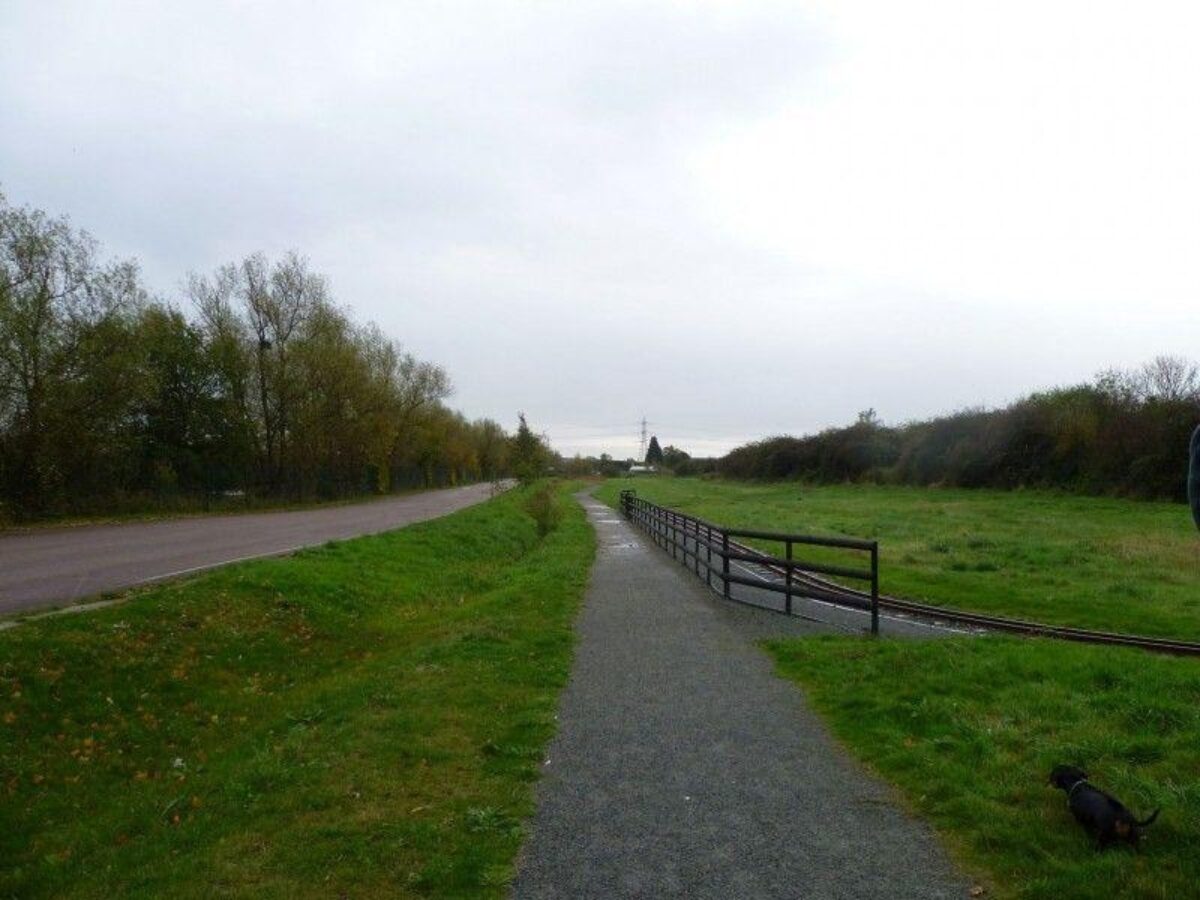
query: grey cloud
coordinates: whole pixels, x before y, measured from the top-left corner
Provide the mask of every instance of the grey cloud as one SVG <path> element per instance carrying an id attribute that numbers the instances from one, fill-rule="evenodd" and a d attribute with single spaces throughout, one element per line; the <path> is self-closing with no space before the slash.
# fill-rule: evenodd
<path id="1" fill-rule="evenodd" d="M 274 254 L 295 246 L 329 277 L 338 299 L 451 371 L 464 412 L 512 421 L 518 408 L 569 445 L 587 423 L 615 423 L 613 450 L 628 451 L 635 419 L 644 412 L 662 423 L 663 442 L 720 447 L 749 435 L 822 427 L 871 404 L 893 419 L 964 403 L 1003 400 L 1022 375 L 991 384 L 971 372 L 1004 365 L 1002 352 L 984 347 L 971 363 L 941 357 L 950 379 L 913 364 L 931 353 L 923 313 L 948 299 L 889 284 L 850 288 L 779 253 L 735 240 L 707 214 L 688 160 L 695 148 L 812 98 L 837 47 L 821 21 L 788 5 L 565 4 L 211 3 L 160 4 L 50 3 L 7 8 L 0 24 L 0 114 L 4 122 L 0 172 L 9 198 L 70 214 L 115 253 L 139 256 L 154 290 L 173 296 L 182 276 L 259 249 Z M 950 337 L 1006 321 L 984 309 L 966 323 L 941 316 Z M 1053 374 L 1051 348 L 1041 348 L 1034 364 Z M 604 438 L 592 435 L 574 445 L 593 447 Z"/>

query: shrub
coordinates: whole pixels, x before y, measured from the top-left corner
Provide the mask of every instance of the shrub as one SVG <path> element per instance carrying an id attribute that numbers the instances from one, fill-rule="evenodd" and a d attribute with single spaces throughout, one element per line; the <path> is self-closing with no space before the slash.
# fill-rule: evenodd
<path id="1" fill-rule="evenodd" d="M 795 479 L 828 483 L 869 480 L 905 484 L 1011 489 L 1024 486 L 1179 500 L 1184 500 L 1184 480 L 1178 452 L 1200 416 L 1200 395 L 1190 387 L 1165 391 L 1153 386 L 1125 389 L 1108 374 L 1094 384 L 1042 391 L 995 410 L 969 409 L 931 419 L 892 426 L 883 425 L 871 409 L 863 412 L 853 424 L 802 437 L 778 436 L 737 447 L 715 463 L 718 473 L 727 478 L 773 480 Z"/>
<path id="2" fill-rule="evenodd" d="M 526 503 L 526 510 L 536 523 L 539 535 L 544 537 L 557 528 L 563 516 L 563 512 L 559 504 L 557 494 L 552 485 L 547 484 L 541 487 L 530 496 Z"/>

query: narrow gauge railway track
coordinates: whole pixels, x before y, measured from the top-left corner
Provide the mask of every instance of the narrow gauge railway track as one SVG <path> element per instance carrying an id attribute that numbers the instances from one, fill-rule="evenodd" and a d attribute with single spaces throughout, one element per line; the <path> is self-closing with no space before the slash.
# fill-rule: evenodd
<path id="1" fill-rule="evenodd" d="M 1200 643 L 1055 625 L 971 612 L 883 595 L 879 596 L 880 609 L 928 621 L 941 621 L 992 631 L 998 631 L 1029 636 L 1049 637 L 1080 642 L 1126 646 L 1180 655 L 1200 656 Z M 870 594 L 802 571 L 793 571 L 793 583 L 811 586 L 820 600 L 869 610 Z M 744 553 L 766 555 L 747 545 L 731 541 L 729 545 Z M 758 564 L 776 574 L 783 575 L 779 568 L 769 564 Z"/>
<path id="2" fill-rule="evenodd" d="M 1055 625 L 961 610 L 878 594 L 877 609 L 931 624 L 944 623 L 976 629 L 1036 637 L 1047 637 L 1084 643 L 1133 647 L 1145 650 L 1184 656 L 1200 656 L 1200 642 L 1187 641 Z M 724 559 L 724 553 L 732 553 L 731 558 L 752 563 L 775 578 L 773 584 L 763 577 L 764 587 L 779 591 L 789 569 L 782 561 L 756 548 L 727 536 L 730 530 L 690 515 L 641 500 L 641 504 L 655 509 L 648 517 L 631 516 L 624 502 L 622 507 L 627 517 L 648 532 L 658 531 L 662 540 L 683 551 L 685 565 L 690 554 L 698 566 L 709 566 L 708 577 L 722 579 L 725 573 L 710 562 L 713 557 Z M 840 606 L 870 611 L 872 604 L 871 593 L 843 585 L 820 574 L 792 565 L 789 587 L 794 595 Z M 788 536 L 779 535 L 769 538 L 782 540 Z M 800 543 L 803 536 L 790 536 Z"/>

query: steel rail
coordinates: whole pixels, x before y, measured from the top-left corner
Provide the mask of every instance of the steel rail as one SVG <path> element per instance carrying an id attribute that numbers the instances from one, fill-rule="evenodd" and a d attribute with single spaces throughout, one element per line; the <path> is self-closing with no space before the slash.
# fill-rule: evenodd
<path id="1" fill-rule="evenodd" d="M 806 596 L 832 605 L 871 610 L 871 594 L 819 576 L 823 574 L 855 576 L 862 572 L 796 560 L 784 560 L 731 538 L 735 536 L 780 541 L 797 540 L 850 549 L 865 549 L 871 543 L 849 538 L 821 538 L 724 527 L 637 497 L 638 515 L 629 517 L 675 557 L 682 552 L 684 566 L 691 555 L 698 576 L 700 565 L 706 567 L 704 577 L 711 586 L 713 575 L 725 583 L 724 593 L 728 596 L 727 584 L 732 583 L 754 586 L 792 596 Z M 877 607 L 919 621 L 949 623 L 1031 637 L 1044 637 L 1086 643 L 1128 647 L 1183 656 L 1200 656 L 1200 642 L 1079 628 L 950 608 L 886 595 L 877 594 Z M 782 584 L 763 579 L 760 583 L 729 573 L 729 560 L 750 562 L 784 579 Z M 713 555 L 723 560 L 720 567 L 712 564 Z"/>
<path id="2" fill-rule="evenodd" d="M 1057 625 L 955 609 L 881 594 L 878 599 L 880 608 L 924 620 L 938 620 L 1031 637 L 1047 637 L 1078 642 L 1132 647 L 1184 656 L 1200 656 L 1200 642 L 1195 642 L 1115 632 L 1110 632 Z M 835 603 L 839 600 L 847 600 L 846 605 L 862 609 L 870 604 L 870 595 L 807 572 L 794 572 L 792 578 L 822 591 L 821 601 Z M 757 553 L 760 558 L 759 565 L 777 574 L 783 574 L 781 570 L 770 563 L 770 557 L 755 548 L 731 541 L 729 546 L 750 555 Z M 830 594 L 838 596 L 838 600 L 827 599 Z"/>

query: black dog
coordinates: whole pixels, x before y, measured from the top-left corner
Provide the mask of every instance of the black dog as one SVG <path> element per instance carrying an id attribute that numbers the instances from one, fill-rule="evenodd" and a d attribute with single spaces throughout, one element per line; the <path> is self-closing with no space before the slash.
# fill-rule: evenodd
<path id="1" fill-rule="evenodd" d="M 1136 849 L 1140 835 L 1140 829 L 1152 824 L 1160 812 L 1156 809 L 1145 821 L 1138 821 L 1128 809 L 1114 797 L 1091 785 L 1085 772 L 1073 766 L 1059 765 L 1054 768 L 1049 777 L 1049 784 L 1067 793 L 1069 808 L 1079 823 L 1096 837 L 1100 849 L 1104 849 L 1115 840 L 1124 840 Z"/>

